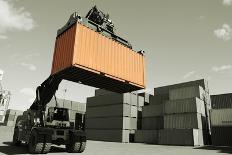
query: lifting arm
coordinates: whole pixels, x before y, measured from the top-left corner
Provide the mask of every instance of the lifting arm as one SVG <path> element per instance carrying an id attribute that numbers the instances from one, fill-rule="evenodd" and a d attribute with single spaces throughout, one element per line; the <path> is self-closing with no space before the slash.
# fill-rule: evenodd
<path id="1" fill-rule="evenodd" d="M 61 78 L 56 75 L 51 75 L 53 76 L 48 77 L 41 85 L 37 87 L 36 92 L 36 98 L 32 105 L 31 105 L 30 109 L 32 110 L 36 110 L 40 109 L 45 110 L 45 108 L 47 104 L 52 98 L 58 88 L 59 85 L 62 80 L 62 78 Z"/>

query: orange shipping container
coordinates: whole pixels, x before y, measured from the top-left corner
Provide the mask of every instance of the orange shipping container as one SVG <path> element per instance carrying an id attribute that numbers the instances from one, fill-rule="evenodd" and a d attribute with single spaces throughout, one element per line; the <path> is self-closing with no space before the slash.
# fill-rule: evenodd
<path id="1" fill-rule="evenodd" d="M 87 85 L 100 88 L 122 93 L 146 88 L 145 87 L 144 73 L 144 55 L 134 51 L 126 46 L 95 31 L 87 27 L 80 22 L 76 22 L 67 30 L 56 38 L 55 48 L 54 53 L 51 74 L 59 73 L 63 74 L 65 79 L 76 82 L 80 82 Z"/>

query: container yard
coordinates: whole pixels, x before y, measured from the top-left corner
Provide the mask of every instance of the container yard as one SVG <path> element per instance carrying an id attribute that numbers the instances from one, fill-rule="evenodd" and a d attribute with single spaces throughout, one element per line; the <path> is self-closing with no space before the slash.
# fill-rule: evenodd
<path id="1" fill-rule="evenodd" d="M 231 83 L 232 69 L 230 58 L 232 33 L 231 23 L 225 23 L 220 27 L 215 27 L 221 20 L 216 19 L 226 12 L 222 19 L 226 19 L 231 13 L 223 7 L 229 8 L 232 4 L 232 0 L 222 0 L 220 8 L 214 1 L 209 5 L 204 2 L 180 2 L 186 9 L 179 8 L 179 3 L 160 1 L 133 1 L 133 6 L 129 0 L 123 2 L 109 1 L 75 1 L 65 2 L 61 0 L 56 2 L 56 9 L 52 9 L 53 3 L 49 1 L 42 7 L 41 2 L 17 1 L 10 1 L 0 0 L 0 124 L 0 154 L 71 154 L 75 153 L 90 155 L 119 155 L 152 155 L 169 155 L 173 154 L 184 155 L 202 154 L 207 155 L 222 154 L 232 154 L 232 91 L 228 83 Z M 208 14 L 201 11 L 206 9 Z"/>

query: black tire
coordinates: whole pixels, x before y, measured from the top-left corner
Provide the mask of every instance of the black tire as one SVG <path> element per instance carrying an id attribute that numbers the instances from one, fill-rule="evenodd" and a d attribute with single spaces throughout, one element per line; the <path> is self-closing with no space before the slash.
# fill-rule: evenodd
<path id="1" fill-rule="evenodd" d="M 36 131 L 35 130 L 33 131 L 32 132 L 30 136 L 28 147 L 30 153 L 33 154 L 38 154 L 42 153 L 44 144 L 43 141 L 44 136 L 38 135 Z"/>
<path id="2" fill-rule="evenodd" d="M 66 144 L 66 148 L 67 152 L 72 153 L 81 153 L 85 150 L 86 144 L 86 142 L 77 142 L 70 144 Z"/>
<path id="3" fill-rule="evenodd" d="M 16 129 L 14 129 L 13 140 L 13 145 L 19 146 L 21 143 L 22 142 L 18 139 L 19 131 L 16 127 Z"/>
<path id="4" fill-rule="evenodd" d="M 50 152 L 51 147 L 51 143 L 44 143 L 44 146 L 42 154 L 43 152 L 45 154 Z"/>
<path id="5" fill-rule="evenodd" d="M 81 147 L 79 151 L 79 153 L 85 152 L 84 151 L 86 147 L 86 142 L 82 142 Z"/>

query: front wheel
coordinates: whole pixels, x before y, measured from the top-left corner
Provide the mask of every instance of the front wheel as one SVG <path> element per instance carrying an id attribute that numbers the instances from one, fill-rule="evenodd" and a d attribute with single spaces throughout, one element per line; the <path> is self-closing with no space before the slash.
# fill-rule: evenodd
<path id="1" fill-rule="evenodd" d="M 21 144 L 21 140 L 20 142 L 18 135 L 19 137 L 19 130 L 18 129 L 14 129 L 13 140 L 13 145 L 19 146 Z"/>
<path id="2" fill-rule="evenodd" d="M 38 154 L 42 152 L 43 144 L 43 142 L 41 140 L 41 136 L 34 130 L 35 131 L 31 131 L 33 132 L 31 133 L 28 145 L 29 152 L 33 154 Z"/>
<path id="3" fill-rule="evenodd" d="M 86 142 L 77 142 L 70 144 L 66 144 L 66 148 L 67 152 L 72 153 L 81 153 L 85 150 L 86 144 Z"/>

